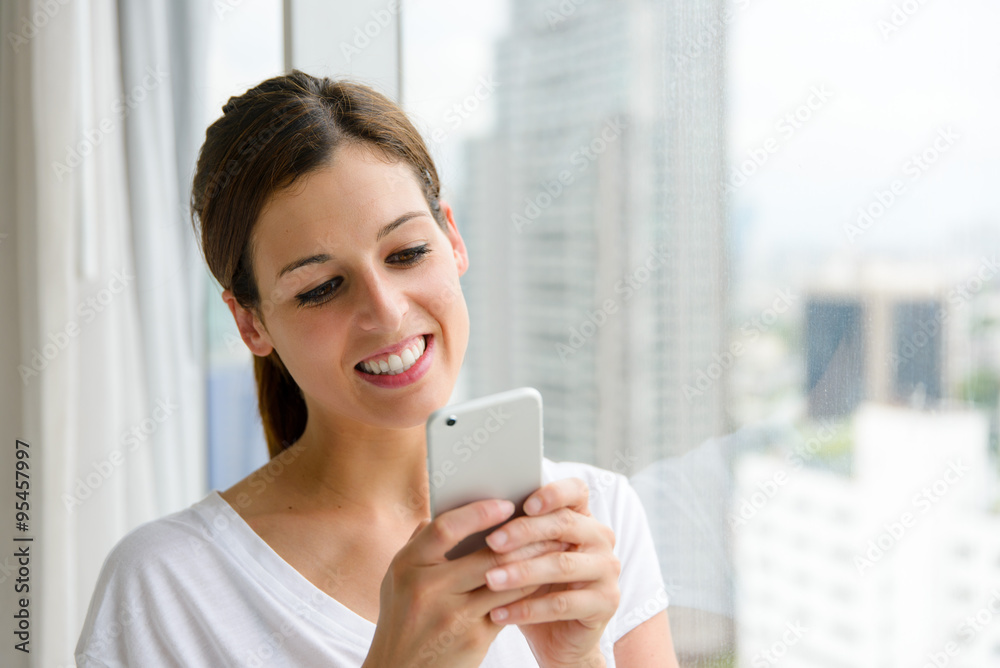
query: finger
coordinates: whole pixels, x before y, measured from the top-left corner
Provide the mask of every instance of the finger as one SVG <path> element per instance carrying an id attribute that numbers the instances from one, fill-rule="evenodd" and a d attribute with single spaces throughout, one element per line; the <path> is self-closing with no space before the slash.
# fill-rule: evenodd
<path id="1" fill-rule="evenodd" d="M 511 521 L 489 534 L 486 539 L 488 545 L 495 551 L 501 553 L 510 552 L 531 543 L 552 540 L 564 542 L 579 546 L 592 546 L 614 548 L 614 532 L 610 528 L 591 517 L 587 517 L 567 508 L 562 508 L 548 514 L 536 517 L 521 517 Z"/>
<path id="2" fill-rule="evenodd" d="M 423 528 L 430 524 L 431 520 L 429 519 L 422 519 L 412 533 L 408 540 L 412 540 Z"/>
<path id="3" fill-rule="evenodd" d="M 530 596 L 538 591 L 539 587 L 531 586 L 496 592 L 484 587 L 468 594 L 465 604 L 465 608 L 470 616 L 483 617 L 489 617 L 492 610 L 506 607 Z"/>
<path id="4" fill-rule="evenodd" d="M 421 658 L 420 662 L 405 662 L 409 667 L 437 665 L 437 663 L 427 663 L 428 658 L 438 657 L 441 651 L 455 645 L 458 639 L 470 633 L 491 643 L 503 628 L 493 623 L 489 615 L 490 609 L 508 604 L 533 593 L 530 588 L 522 592 L 490 592 L 484 589 L 484 594 L 477 593 L 470 596 L 455 597 L 454 601 L 445 602 L 450 612 L 436 633 L 427 627 L 422 635 L 423 642 L 412 652 L 412 656 Z"/>
<path id="5" fill-rule="evenodd" d="M 605 578 L 616 581 L 620 571 L 620 564 L 615 556 L 580 552 L 558 552 L 524 561 L 520 561 L 493 569 L 486 573 L 487 584 L 493 591 L 500 591 L 527 586 L 562 583 L 588 583 Z"/>
<path id="6" fill-rule="evenodd" d="M 565 590 L 553 592 L 536 598 L 523 598 L 515 602 L 498 607 L 490 611 L 490 616 L 495 624 L 532 624 L 559 621 L 575 620 L 587 627 L 594 628 L 606 622 L 614 613 L 617 608 L 620 596 L 616 586 L 612 592 L 590 589 Z"/>
<path id="7" fill-rule="evenodd" d="M 546 540 L 529 544 L 507 553 L 494 553 L 496 557 L 494 565 L 497 566 L 531 559 L 551 553 L 564 552 L 576 547 L 570 543 L 554 540 Z"/>
<path id="8" fill-rule="evenodd" d="M 549 553 L 563 551 L 573 546 L 559 541 L 545 541 L 538 543 L 532 543 L 507 554 L 499 554 L 487 547 L 482 548 L 473 553 L 452 561 L 450 566 L 454 584 L 449 590 L 459 592 L 469 592 L 486 585 L 486 573 L 498 567 L 519 561 L 532 559 Z"/>
<path id="9" fill-rule="evenodd" d="M 589 508 L 589 486 L 581 479 L 576 477 L 557 480 L 543 486 L 530 495 L 526 500 L 524 506 L 525 513 L 530 516 L 539 515 L 551 512 L 559 508 L 567 507 L 584 515 L 590 515 Z"/>
<path id="10" fill-rule="evenodd" d="M 447 562 L 445 554 L 467 536 L 500 524 L 514 514 L 514 506 L 510 501 L 499 499 L 491 499 L 471 503 L 441 514 L 416 535 L 412 543 L 413 557 L 416 563 L 427 565 Z"/>

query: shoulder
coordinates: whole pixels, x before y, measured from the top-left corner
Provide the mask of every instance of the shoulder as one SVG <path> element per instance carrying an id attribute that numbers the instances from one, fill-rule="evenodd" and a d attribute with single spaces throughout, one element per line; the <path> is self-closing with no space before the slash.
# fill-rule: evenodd
<path id="1" fill-rule="evenodd" d="M 105 559 L 96 583 L 77 647 L 77 653 L 93 661 L 101 657 L 111 659 L 112 664 L 126 656 L 136 658 L 137 653 L 156 645 L 141 630 L 159 628 L 153 620 L 181 613 L 180 607 L 172 604 L 182 599 L 192 590 L 203 586 L 211 552 L 205 548 L 212 543 L 212 513 L 220 511 L 219 503 L 226 503 L 214 493 L 192 506 L 139 526 L 120 539 Z M 133 648 L 128 650 L 124 638 L 127 634 Z"/>
<path id="2" fill-rule="evenodd" d="M 218 499 L 213 493 L 192 506 L 138 526 L 121 538 L 108 555 L 102 568 L 102 578 L 112 571 L 134 572 L 148 569 L 158 564 L 173 564 L 186 561 L 188 554 L 198 551 L 199 546 L 203 547 L 206 540 L 211 538 L 212 516 L 219 512 Z"/>
<path id="3" fill-rule="evenodd" d="M 235 579 L 232 574 L 244 560 L 240 548 L 242 543 L 239 517 L 217 493 L 213 492 L 200 501 L 184 509 L 139 526 L 122 537 L 105 559 L 96 583 L 89 613 L 112 612 L 125 601 L 180 600 L 190 596 L 199 597 L 209 590 L 216 589 Z"/>

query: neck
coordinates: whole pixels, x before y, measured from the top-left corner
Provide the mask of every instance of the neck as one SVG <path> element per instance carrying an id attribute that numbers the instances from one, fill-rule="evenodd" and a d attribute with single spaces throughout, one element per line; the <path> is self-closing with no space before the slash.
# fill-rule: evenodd
<path id="1" fill-rule="evenodd" d="M 302 436 L 293 447 L 300 450 L 294 464 L 296 495 L 306 499 L 309 506 L 318 510 L 346 509 L 376 518 L 393 519 L 409 524 L 429 516 L 428 483 L 426 468 L 426 443 L 423 425 L 402 429 L 378 428 L 352 421 L 324 419 L 322 415 L 313 414 L 308 421 Z"/>

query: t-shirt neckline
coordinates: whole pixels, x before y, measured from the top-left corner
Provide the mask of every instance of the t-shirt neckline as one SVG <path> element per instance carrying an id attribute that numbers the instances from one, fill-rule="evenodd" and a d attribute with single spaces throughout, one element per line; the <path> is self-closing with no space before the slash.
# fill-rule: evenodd
<path id="1" fill-rule="evenodd" d="M 206 498 L 196 505 L 213 533 L 217 533 L 230 549 L 231 553 L 238 557 L 257 579 L 282 598 L 286 604 L 295 609 L 305 606 L 352 634 L 363 647 L 369 647 L 376 625 L 317 587 L 276 552 L 271 547 L 216 490 L 212 490 Z M 552 480 L 551 467 L 554 463 L 543 457 L 543 484 Z M 220 515 L 235 531 L 218 531 L 213 520 Z"/>
<path id="2" fill-rule="evenodd" d="M 202 502 L 211 515 L 225 517 L 234 531 L 216 531 L 225 543 L 252 568 L 256 577 L 278 594 L 295 610 L 304 606 L 355 635 L 362 646 L 369 647 L 376 625 L 317 587 L 276 552 L 271 547 L 215 489 Z M 210 527 L 215 528 L 213 518 L 207 517 Z"/>

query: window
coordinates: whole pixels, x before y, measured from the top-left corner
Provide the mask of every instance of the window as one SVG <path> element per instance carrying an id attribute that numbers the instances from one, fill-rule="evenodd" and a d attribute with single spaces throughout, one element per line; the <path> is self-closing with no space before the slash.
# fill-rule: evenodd
<path id="1" fill-rule="evenodd" d="M 251 355 L 240 338 L 232 317 L 220 296 L 221 289 L 213 280 L 207 283 L 208 368 L 207 411 L 209 435 L 209 489 L 226 489 L 268 461 L 268 455 L 258 411 Z M 282 3 L 278 0 L 254 0 L 238 4 L 217 3 L 220 19 L 209 23 L 211 52 L 207 61 L 211 88 L 206 114 L 208 124 L 220 116 L 222 107 L 230 96 L 241 94 L 264 79 L 282 73 Z"/>
<path id="2" fill-rule="evenodd" d="M 678 649 L 689 665 L 742 665 L 782 640 L 787 624 L 819 617 L 828 621 L 782 647 L 787 665 L 842 665 L 832 651 L 848 632 L 853 660 L 913 666 L 972 609 L 941 609 L 930 565 L 956 570 L 955 540 L 981 541 L 982 531 L 956 539 L 968 519 L 997 528 L 995 475 L 1000 375 L 997 161 L 1000 133 L 988 110 L 996 108 L 1000 51 L 989 31 L 1000 11 L 987 3 L 662 2 L 492 0 L 474 4 L 429 0 L 407 5 L 403 14 L 404 103 L 429 135 L 472 260 L 464 285 L 473 322 L 464 386 L 471 396 L 528 384 L 543 390 L 547 456 L 610 466 L 627 449 L 628 472 L 647 505 L 666 580 L 677 584 L 670 605 Z M 978 573 L 978 589 L 998 586 L 1000 575 L 994 562 Z M 929 576 L 899 587 L 899 563 Z M 892 638 L 853 633 L 892 620 Z M 769 567 L 767 545 L 777 546 L 783 568 Z M 844 604 L 829 610 L 823 597 L 832 590 Z M 796 587 L 789 574 L 799 573 L 811 587 Z"/>

